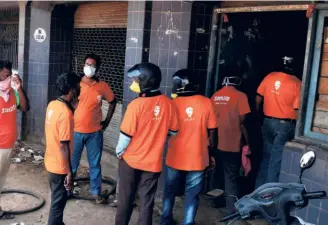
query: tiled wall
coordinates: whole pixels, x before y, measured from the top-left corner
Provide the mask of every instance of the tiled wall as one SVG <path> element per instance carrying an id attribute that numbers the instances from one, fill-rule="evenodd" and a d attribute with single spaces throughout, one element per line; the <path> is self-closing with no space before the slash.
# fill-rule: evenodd
<path id="1" fill-rule="evenodd" d="M 29 38 L 28 37 L 29 43 L 27 43 L 29 47 L 28 56 L 28 73 L 27 80 L 24 79 L 28 86 L 27 93 L 30 101 L 31 109 L 26 115 L 26 133 L 29 139 L 38 140 L 43 136 L 44 130 L 44 117 L 48 101 L 48 86 L 49 58 L 50 36 L 50 31 L 51 9 L 47 7 L 47 3 L 38 3 L 33 2 L 30 10 L 29 17 L 26 17 L 26 23 L 29 23 L 30 28 L 28 32 Z M 40 43 L 35 41 L 34 36 L 34 31 L 38 28 L 43 28 L 46 32 L 47 36 L 44 42 Z M 35 3 L 36 6 L 32 5 Z"/>
<path id="2" fill-rule="evenodd" d="M 48 102 L 58 97 L 58 93 L 56 89 L 55 84 L 57 78 L 61 73 L 66 72 L 70 70 L 70 65 L 72 45 L 72 38 L 74 22 L 74 17 L 75 7 L 70 7 L 63 5 L 56 5 L 52 12 L 51 18 L 50 49 L 49 64 L 50 62 L 49 71 Z"/>
<path id="3" fill-rule="evenodd" d="M 287 144 L 284 150 L 280 178 L 280 182 L 288 183 L 293 182 L 298 182 L 298 178 L 300 173 L 299 163 L 302 155 L 306 152 L 311 150 L 315 150 L 316 152 L 317 159 L 313 167 L 308 170 L 304 172 L 303 181 L 308 191 L 326 191 L 328 194 L 328 160 L 327 162 L 328 154 L 327 150 L 317 148 L 312 146 L 307 146 L 300 143 L 293 142 Z M 323 200 L 310 200 L 309 206 L 301 210 L 297 210 L 294 214 L 302 218 L 306 221 L 318 225 L 328 225 L 328 198 Z"/>
<path id="4" fill-rule="evenodd" d="M 149 23 L 151 19 L 151 6 L 152 2 L 138 1 L 129 1 L 128 12 L 128 20 L 126 40 L 125 65 L 125 74 L 127 70 L 136 64 L 147 60 L 144 60 L 147 54 L 148 45 L 147 36 L 149 36 L 149 29 L 143 29 L 149 27 Z M 123 108 L 122 112 L 124 113 L 128 103 L 132 101 L 137 95 L 128 89 L 131 83 L 131 81 L 125 76 L 124 77 L 123 102 Z"/>
<path id="5" fill-rule="evenodd" d="M 150 40 L 149 61 L 160 66 L 162 73 L 162 78 L 161 89 L 162 93 L 170 96 L 172 87 L 172 75 L 178 70 L 187 68 L 188 64 L 188 54 L 190 30 L 191 13 L 192 3 L 188 2 L 177 1 L 173 2 L 169 1 L 153 1 L 152 13 L 151 30 Z"/>
<path id="6" fill-rule="evenodd" d="M 203 94 L 205 91 L 206 79 L 208 62 L 208 58 L 210 46 L 210 38 L 212 27 L 212 22 L 213 4 L 194 3 L 192 9 L 192 13 L 190 33 L 189 51 L 188 64 L 188 68 L 192 69 L 197 74 L 201 77 L 200 82 L 201 80 L 201 85 L 200 89 Z"/>

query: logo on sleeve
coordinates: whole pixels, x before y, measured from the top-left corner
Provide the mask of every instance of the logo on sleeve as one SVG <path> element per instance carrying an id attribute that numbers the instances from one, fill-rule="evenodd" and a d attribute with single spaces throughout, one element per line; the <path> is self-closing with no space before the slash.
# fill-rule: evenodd
<path id="1" fill-rule="evenodd" d="M 53 110 L 49 110 L 47 114 L 47 118 L 46 122 L 49 124 L 54 111 Z"/>
<path id="2" fill-rule="evenodd" d="M 187 121 L 191 121 L 196 119 L 193 117 L 194 111 L 195 110 L 191 107 L 187 107 L 185 111 L 187 116 L 188 117 L 184 120 Z"/>
<path id="3" fill-rule="evenodd" d="M 161 120 L 161 117 L 159 116 L 160 112 L 161 111 L 160 106 L 156 105 L 154 108 L 154 112 L 153 110 L 154 114 L 155 117 L 152 119 L 155 120 Z"/>

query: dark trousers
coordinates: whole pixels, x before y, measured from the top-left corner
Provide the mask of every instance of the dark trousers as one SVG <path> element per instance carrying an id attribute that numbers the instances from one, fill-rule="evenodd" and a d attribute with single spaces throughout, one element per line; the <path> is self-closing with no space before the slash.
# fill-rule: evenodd
<path id="1" fill-rule="evenodd" d="M 64 183 L 66 175 L 56 174 L 55 174 L 48 172 L 48 177 L 50 185 L 51 193 L 51 203 L 48 221 L 48 225 L 65 225 L 63 221 L 63 213 L 66 205 L 67 199 L 67 192 L 64 186 Z"/>
<path id="2" fill-rule="evenodd" d="M 263 124 L 263 156 L 262 160 L 258 174 L 256 184 L 256 188 L 266 183 L 277 182 L 279 181 L 279 178 L 281 165 L 283 149 L 286 142 L 292 139 L 294 135 L 295 127 L 295 121 L 286 121 L 277 119 L 269 118 L 265 118 Z"/>
<path id="3" fill-rule="evenodd" d="M 132 214 L 133 208 L 133 204 L 137 190 L 140 202 L 139 209 L 139 216 L 138 225 L 152 225 L 153 210 L 154 204 L 154 200 L 157 188 L 158 179 L 161 173 L 156 173 L 150 172 L 134 169 L 127 164 L 124 160 L 120 160 L 119 165 L 119 176 L 120 180 L 119 189 L 119 199 L 116 217 L 115 225 L 128 225 Z"/>
<path id="4" fill-rule="evenodd" d="M 231 195 L 226 197 L 226 206 L 229 212 L 231 213 L 235 211 L 234 202 L 235 204 L 236 198 L 232 196 L 234 196 L 238 197 L 239 193 L 238 188 L 239 173 L 241 165 L 241 154 L 238 152 L 228 152 L 217 150 L 219 151 L 215 151 L 215 155 L 214 156 L 216 160 L 216 164 L 220 163 L 222 167 L 224 176 L 224 190 L 227 195 Z M 223 176 L 219 173 L 216 173 L 214 179 L 219 179 L 218 175 L 219 176 Z"/>

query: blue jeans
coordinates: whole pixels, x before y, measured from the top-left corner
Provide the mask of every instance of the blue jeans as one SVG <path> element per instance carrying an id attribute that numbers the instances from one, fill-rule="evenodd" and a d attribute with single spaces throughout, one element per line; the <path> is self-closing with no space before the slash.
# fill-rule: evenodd
<path id="1" fill-rule="evenodd" d="M 287 141 L 293 139 L 295 128 L 295 121 L 287 121 L 276 119 L 269 118 L 265 118 L 263 124 L 263 144 L 264 142 L 263 151 L 263 156 L 258 175 L 256 183 L 256 188 L 266 183 L 277 182 L 279 181 L 279 177 L 281 166 L 282 157 L 283 149 Z"/>
<path id="2" fill-rule="evenodd" d="M 185 185 L 184 220 L 183 223 L 185 225 L 190 225 L 194 224 L 194 220 L 196 215 L 199 204 L 199 196 L 202 191 L 204 184 L 205 171 L 183 171 L 174 169 L 166 166 L 166 175 L 164 195 L 163 204 L 163 214 L 161 220 L 161 225 L 172 225 L 173 217 L 172 213 L 174 205 L 175 199 L 179 185 L 181 184 L 181 180 L 186 180 Z"/>
<path id="3" fill-rule="evenodd" d="M 103 133 L 100 131 L 92 133 L 82 133 L 74 132 L 74 149 L 72 159 L 72 171 L 74 178 L 76 174 L 80 163 L 80 161 L 84 146 L 86 146 L 90 173 L 90 184 L 91 194 L 96 195 L 101 195 L 101 184 L 102 186 L 101 177 L 102 179 L 101 170 L 101 165 L 100 163 L 102 154 L 103 146 Z"/>

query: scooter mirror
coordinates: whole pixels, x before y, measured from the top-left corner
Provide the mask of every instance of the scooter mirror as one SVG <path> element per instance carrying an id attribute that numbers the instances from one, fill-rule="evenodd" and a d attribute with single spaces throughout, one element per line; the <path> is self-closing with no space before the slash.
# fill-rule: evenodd
<path id="1" fill-rule="evenodd" d="M 312 167 L 316 159 L 316 156 L 314 151 L 310 151 L 306 153 L 302 156 L 302 157 L 300 161 L 300 166 L 303 170 Z"/>

